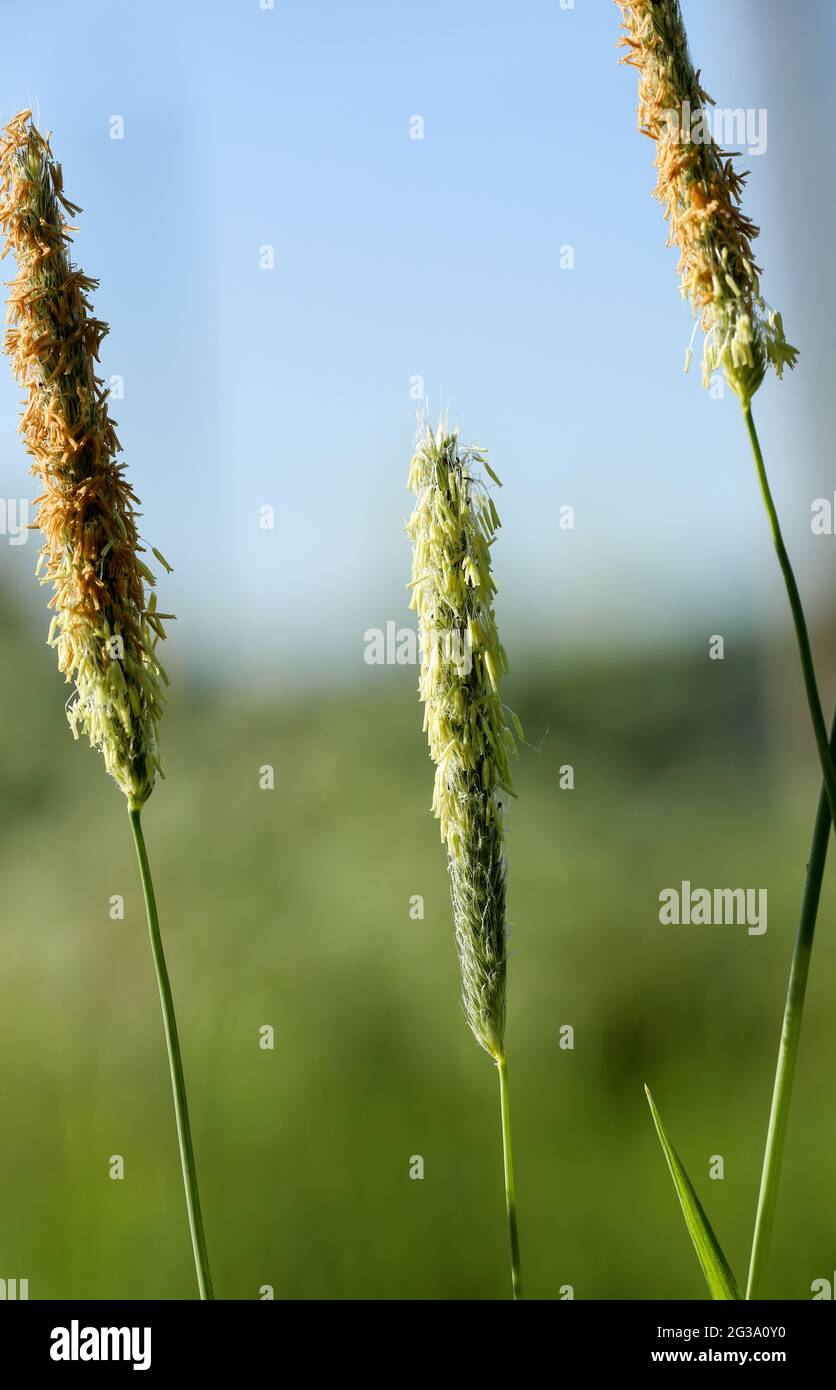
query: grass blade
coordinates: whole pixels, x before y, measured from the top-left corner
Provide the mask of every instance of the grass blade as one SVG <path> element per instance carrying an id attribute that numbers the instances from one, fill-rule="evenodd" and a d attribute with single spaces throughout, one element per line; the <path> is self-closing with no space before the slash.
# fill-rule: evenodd
<path id="1" fill-rule="evenodd" d="M 718 1300 L 740 1300 L 741 1296 L 734 1276 L 686 1171 L 668 1136 L 649 1089 L 645 1087 L 647 1097 L 656 1129 L 680 1203 L 685 1222 L 713 1299 Z"/>

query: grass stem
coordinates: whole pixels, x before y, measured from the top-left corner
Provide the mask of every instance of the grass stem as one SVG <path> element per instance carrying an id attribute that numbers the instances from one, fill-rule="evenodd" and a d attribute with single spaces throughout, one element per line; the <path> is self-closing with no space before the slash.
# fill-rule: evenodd
<path id="1" fill-rule="evenodd" d="M 497 1063 L 499 1074 L 504 1174 L 508 1231 L 509 1236 L 513 1298 L 518 1301 L 522 1295 L 519 1239 L 517 1222 L 516 1199 L 510 1119 L 510 1104 L 507 1060 L 503 1056 Z"/>
<path id="2" fill-rule="evenodd" d="M 140 809 L 128 808 L 136 849 L 143 889 L 152 954 L 159 991 L 170 1071 L 185 1195 L 199 1291 L 201 1300 L 213 1300 L 214 1296 L 200 1206 L 196 1168 L 189 1120 L 186 1089 L 172 993 L 163 948 L 153 885 L 140 816 Z"/>
<path id="3" fill-rule="evenodd" d="M 809 634 L 798 588 L 783 538 L 768 480 L 764 460 L 752 414 L 751 404 L 744 404 L 743 413 L 754 456 L 762 496 L 769 520 L 772 537 L 787 591 L 798 643 L 804 683 L 832 821 L 836 825 L 836 773 L 817 684 Z"/>
<path id="4" fill-rule="evenodd" d="M 807 869 L 797 936 L 792 959 L 779 1048 L 749 1270 L 746 1297 L 751 1300 L 761 1298 L 773 1229 L 781 1168 L 812 948 L 832 821 L 826 787 L 821 786 Z M 836 754 L 836 713 L 835 711 L 829 748 Z"/>

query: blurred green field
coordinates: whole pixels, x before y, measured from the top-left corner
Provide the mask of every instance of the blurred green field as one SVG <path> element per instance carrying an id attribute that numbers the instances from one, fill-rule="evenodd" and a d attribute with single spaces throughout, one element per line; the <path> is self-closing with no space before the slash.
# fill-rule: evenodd
<path id="1" fill-rule="evenodd" d="M 463 1024 L 442 849 L 429 811 L 432 773 L 420 728 L 414 671 L 378 667 L 352 687 L 287 701 L 224 691 L 179 676 L 164 731 L 167 777 L 144 814 L 178 1011 L 217 1296 L 254 1300 L 268 1283 L 278 1298 L 506 1298 L 508 1286 L 495 1072 Z M 796 772 L 780 734 L 784 724 L 762 701 L 773 667 L 739 647 L 721 664 L 687 652 L 588 666 L 516 657 L 506 696 L 527 727 L 510 824 L 512 947 L 508 1037 L 526 1295 L 553 1300 L 569 1284 L 578 1298 L 703 1298 L 704 1289 L 642 1097 L 647 1079 L 739 1277 L 745 1274 L 782 1003 L 817 787 L 815 761 L 803 738 Z M 1 840 L 3 897 L 0 985 L 0 1277 L 29 1278 L 30 1298 L 193 1298 L 194 1286 L 159 1013 L 124 802 L 93 753 L 72 741 L 61 714 L 62 686 L 38 632 L 6 615 L 3 623 Z M 767 1294 L 805 1300 L 815 1277 L 832 1277 L 836 1247 L 835 898 L 829 881 L 823 903 Z M 769 932 L 750 938 L 743 927 L 660 927 L 657 893 L 686 879 L 700 885 L 768 888 Z M 575 791 L 559 790 L 558 767 L 575 766 Z M 275 766 L 275 791 L 259 790 L 258 768 Z M 794 727 L 795 675 L 787 663 L 788 721 Z M 125 921 L 109 920 L 111 895 L 125 896 Z M 125 1181 L 108 1177 L 110 1155 L 124 1155 Z M 724 1156 L 725 1180 L 708 1180 L 709 1158 Z M 561 1024 L 575 1027 L 574 1051 L 557 1046 Z M 259 1049 L 259 1028 L 274 1026 L 275 1051 Z M 413 1154 L 425 1158 L 425 1181 L 408 1178 Z M 409 918 L 413 894 L 425 897 L 424 921 Z"/>

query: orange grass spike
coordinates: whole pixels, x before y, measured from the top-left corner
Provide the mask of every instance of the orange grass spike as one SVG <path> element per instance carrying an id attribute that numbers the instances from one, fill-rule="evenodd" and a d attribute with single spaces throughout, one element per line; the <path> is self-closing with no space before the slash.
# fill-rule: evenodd
<path id="1" fill-rule="evenodd" d="M 798 353 L 785 339 L 781 316 L 763 301 L 752 246 L 760 231 L 739 207 L 747 175 L 735 169 L 732 155 L 721 150 L 710 133 L 708 111 L 714 102 L 701 86 L 699 70 L 694 70 L 678 0 L 614 0 L 621 12 L 624 30 L 619 44 L 627 50 L 621 61 L 638 71 L 638 128 L 655 142 L 657 179 L 654 195 L 662 205 L 669 228 L 668 244 L 678 247 L 681 287 L 704 331 L 703 380 L 707 387 L 714 372 L 721 369 L 745 406 L 759 388 L 770 364 L 780 378 L 785 366 L 795 366 Z"/>
<path id="2" fill-rule="evenodd" d="M 36 567 L 42 583 L 52 586 L 49 644 L 57 649 L 60 669 L 75 689 L 66 709 L 73 734 L 86 733 L 134 809 L 149 798 L 160 767 L 157 734 L 166 676 L 156 657 L 156 643 L 166 635 L 153 593 L 154 577 L 141 558 L 144 551 L 137 529 L 138 500 L 116 455 L 122 450 L 108 410 L 106 389 L 95 370 L 108 325 L 94 316 L 88 294 L 99 284 L 70 263 L 71 217 L 81 210 L 64 195 L 61 168 L 53 159 L 49 141 L 34 127 L 28 110 L 11 119 L 0 137 L 0 229 L 18 267 L 9 289 L 5 346 L 15 377 L 26 392 L 19 428 L 42 488 L 36 519 L 45 540 Z"/>

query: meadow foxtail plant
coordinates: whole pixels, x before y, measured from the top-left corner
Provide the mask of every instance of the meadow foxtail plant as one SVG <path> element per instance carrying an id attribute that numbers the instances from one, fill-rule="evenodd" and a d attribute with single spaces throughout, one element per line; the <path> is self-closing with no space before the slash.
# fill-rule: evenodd
<path id="1" fill-rule="evenodd" d="M 752 248 L 759 230 L 740 208 L 746 177 L 712 139 L 708 114 L 711 102 L 692 63 L 679 0 L 615 0 L 623 20 L 623 62 L 638 70 L 638 128 L 656 143 L 656 192 L 669 226 L 669 244 L 678 247 L 681 290 L 704 333 L 702 364 L 703 384 L 709 386 L 714 373 L 721 371 L 740 401 L 773 541 L 787 591 L 823 781 L 815 822 L 784 1014 L 746 1292 L 747 1299 L 761 1296 L 771 1238 L 816 917 L 832 824 L 836 824 L 836 714 L 829 737 L 817 685 L 811 645 L 798 587 L 784 543 L 753 418 L 752 401 L 771 367 L 780 379 L 785 367 L 794 368 L 799 353 L 786 340 L 781 315 L 764 302 Z M 740 1298 L 733 1276 L 648 1092 L 654 1120 L 698 1256 L 715 1298 Z"/>
<path id="2" fill-rule="evenodd" d="M 153 574 L 145 563 L 137 526 L 138 500 L 117 457 L 121 448 L 108 409 L 107 392 L 96 372 L 100 346 L 109 326 L 95 317 L 88 295 L 98 284 L 70 262 L 71 219 L 80 211 L 64 194 L 61 166 L 53 160 L 50 144 L 23 110 L 7 124 L 0 140 L 0 229 L 18 267 L 9 291 L 5 345 L 15 378 L 26 392 L 19 428 L 41 487 L 36 520 L 44 538 L 36 569 L 43 584 L 51 586 L 49 644 L 57 650 L 59 668 L 73 688 L 66 712 L 75 738 L 82 734 L 102 753 L 106 769 L 125 796 L 137 854 L 162 1009 L 189 1222 L 201 1299 L 213 1297 L 202 1219 L 176 1020 L 140 815 L 161 771 L 157 739 L 166 678 L 156 652 L 168 616 L 157 611 Z"/>
<path id="3" fill-rule="evenodd" d="M 413 544 L 412 605 L 418 616 L 421 663 L 419 692 L 424 705 L 424 726 L 435 768 L 433 808 L 447 852 L 456 943 L 461 967 L 463 1006 L 471 1032 L 498 1067 L 506 1202 L 514 1299 L 522 1294 L 510 1120 L 505 1034 L 507 969 L 506 870 L 503 798 L 514 795 L 508 757 L 517 750 L 500 696 L 500 679 L 507 669 L 507 657 L 499 639 L 493 605 L 495 590 L 489 551 L 500 523 L 495 504 L 479 474 L 481 467 L 498 484 L 482 450 L 460 446 L 457 433 L 441 422 L 435 433 L 427 424 L 421 427 L 407 485 L 418 497 L 406 530 Z M 518 736 L 522 732 L 515 716 L 510 716 Z"/>

